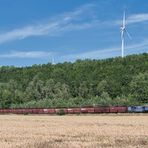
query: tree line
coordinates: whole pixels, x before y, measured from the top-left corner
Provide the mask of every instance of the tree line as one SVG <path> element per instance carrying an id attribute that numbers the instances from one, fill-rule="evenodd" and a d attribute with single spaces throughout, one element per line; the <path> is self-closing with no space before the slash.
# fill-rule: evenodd
<path id="1" fill-rule="evenodd" d="M 0 67 L 0 108 L 19 108 L 24 107 L 28 108 L 39 107 L 66 107 L 106 105 L 137 105 L 144 104 L 148 103 L 148 54 L 146 53 L 136 55 L 131 55 L 126 57 L 122 59 L 121 57 L 105 59 L 103 60 L 78 60 L 72 64 L 71 62 L 59 63 L 53 66 L 51 63 L 40 65 L 35 65 L 28 67 L 22 67 L 4 66 Z"/>

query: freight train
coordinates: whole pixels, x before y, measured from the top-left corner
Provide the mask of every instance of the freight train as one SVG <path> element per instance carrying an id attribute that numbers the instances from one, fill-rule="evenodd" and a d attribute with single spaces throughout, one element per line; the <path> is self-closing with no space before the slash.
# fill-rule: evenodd
<path id="1" fill-rule="evenodd" d="M 116 106 L 99 106 L 95 107 L 87 106 L 88 107 L 84 106 L 86 107 L 81 107 L 65 108 L 23 108 L 7 109 L 0 109 L 0 114 L 61 114 L 59 113 L 68 114 L 84 114 L 88 113 L 91 114 L 108 113 L 148 113 L 148 106 Z"/>

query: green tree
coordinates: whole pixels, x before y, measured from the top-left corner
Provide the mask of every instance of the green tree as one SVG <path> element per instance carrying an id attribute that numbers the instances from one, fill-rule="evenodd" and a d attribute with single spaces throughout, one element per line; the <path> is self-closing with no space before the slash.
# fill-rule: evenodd
<path id="1" fill-rule="evenodd" d="M 79 97 L 87 98 L 88 94 L 89 91 L 88 86 L 86 81 L 82 81 L 84 82 L 80 83 L 79 90 L 78 89 L 79 95 Z"/>
<path id="2" fill-rule="evenodd" d="M 99 96 L 105 92 L 109 91 L 107 90 L 108 88 L 108 84 L 106 80 L 102 80 L 97 86 L 97 93 Z"/>
<path id="3" fill-rule="evenodd" d="M 148 72 L 144 72 L 146 73 L 140 73 L 136 76 L 134 76 L 130 84 L 131 96 L 132 94 L 133 98 L 135 97 L 139 102 L 146 102 L 147 104 L 148 100 Z"/>
<path id="4" fill-rule="evenodd" d="M 101 100 L 100 98 L 100 104 L 103 105 L 108 105 L 106 106 L 111 105 L 112 105 L 112 100 L 107 92 L 102 92 L 101 97 L 100 95 Z"/>
<path id="5" fill-rule="evenodd" d="M 37 74 L 29 84 L 27 88 L 26 89 L 26 93 L 25 91 L 26 95 L 26 99 L 27 101 L 32 100 L 37 100 L 44 99 L 45 95 L 44 94 L 43 87 L 44 89 L 44 84 L 42 80 L 39 80 L 39 78 Z"/>
<path id="6" fill-rule="evenodd" d="M 70 96 L 69 86 L 65 84 L 62 84 L 59 82 L 55 84 L 54 89 L 54 98 L 61 99 L 68 99 Z"/>
<path id="7" fill-rule="evenodd" d="M 53 99 L 54 97 L 54 89 L 55 83 L 53 79 L 49 79 L 49 81 L 48 79 L 45 85 L 43 90 L 45 95 L 45 98 L 48 99 Z"/>
<path id="8" fill-rule="evenodd" d="M 12 98 L 11 94 L 12 95 L 10 91 L 6 89 L 4 89 L 2 95 L 2 99 L 1 104 L 2 108 L 9 108 L 10 107 L 12 103 L 12 101 L 11 96 Z"/>

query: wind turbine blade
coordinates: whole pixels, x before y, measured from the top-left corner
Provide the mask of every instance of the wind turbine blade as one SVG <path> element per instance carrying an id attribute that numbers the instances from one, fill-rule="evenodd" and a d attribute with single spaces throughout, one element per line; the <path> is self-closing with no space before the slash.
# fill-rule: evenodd
<path id="1" fill-rule="evenodd" d="M 126 30 L 125 30 L 129 39 L 132 40 L 132 38 L 128 31 Z"/>
<path id="2" fill-rule="evenodd" d="M 121 40 L 124 36 L 124 33 L 125 32 L 121 31 Z"/>
<path id="3" fill-rule="evenodd" d="M 123 17 L 123 28 L 125 28 L 125 12 L 124 10 Z"/>

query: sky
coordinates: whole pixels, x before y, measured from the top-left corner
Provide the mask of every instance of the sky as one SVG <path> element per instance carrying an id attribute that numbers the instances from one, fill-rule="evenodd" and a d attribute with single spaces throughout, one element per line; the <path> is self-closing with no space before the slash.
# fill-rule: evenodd
<path id="1" fill-rule="evenodd" d="M 30 66 L 36 64 L 41 64 L 52 63 L 54 58 L 54 63 L 73 62 L 78 59 L 102 59 L 121 56 L 121 43 L 120 28 L 122 23 L 123 13 L 125 10 L 126 14 L 126 28 L 133 39 L 128 38 L 127 34 L 125 34 L 125 55 L 136 54 L 148 52 L 148 0 L 98 0 L 12 0 L 0 0 L 0 66 Z"/>

